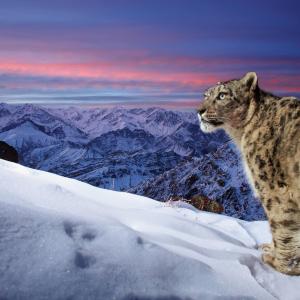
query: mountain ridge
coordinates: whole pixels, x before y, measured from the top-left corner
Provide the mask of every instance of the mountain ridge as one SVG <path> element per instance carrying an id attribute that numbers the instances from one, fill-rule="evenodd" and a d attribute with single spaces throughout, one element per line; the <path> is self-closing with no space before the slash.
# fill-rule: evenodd
<path id="1" fill-rule="evenodd" d="M 83 181 L 99 187 L 117 190 L 129 190 L 140 194 L 147 193 L 143 187 L 147 186 L 152 198 L 162 201 L 166 201 L 171 193 L 180 196 L 190 197 L 197 193 L 202 193 L 214 199 L 217 197 L 227 208 L 226 213 L 246 219 L 248 214 L 239 212 L 244 204 L 255 201 L 251 193 L 240 193 L 239 188 L 244 185 L 250 189 L 240 167 L 234 167 L 235 171 L 222 180 L 212 172 L 211 177 L 225 182 L 224 187 L 218 186 L 210 179 L 194 171 L 197 163 L 204 168 L 203 159 L 213 164 L 215 159 L 212 155 L 221 147 L 225 147 L 223 152 L 227 154 L 222 156 L 224 161 L 218 160 L 216 172 L 224 165 L 230 166 L 230 159 L 239 160 L 236 151 L 224 146 L 228 138 L 222 131 L 212 134 L 205 134 L 200 130 L 197 115 L 191 112 L 179 112 L 158 108 L 152 108 L 144 109 L 140 108 L 130 109 L 116 107 L 112 108 L 96 109 L 82 107 L 60 108 L 36 106 L 32 104 L 16 105 L 1 104 L 0 109 L 0 138 L 14 146 L 20 155 L 20 162 L 26 166 L 51 172 Z M 198 177 L 197 182 L 190 186 L 184 183 L 183 174 L 190 173 Z M 172 187 L 168 178 L 169 170 L 174 171 L 178 189 Z M 211 187 L 217 187 L 220 192 L 210 194 L 203 184 L 203 177 Z M 261 210 L 257 210 L 257 216 L 252 212 L 250 218 L 262 218 Z M 184 168 L 179 166 L 193 156 L 194 163 L 186 163 Z M 154 190 L 161 190 L 164 185 L 165 191 L 160 191 L 160 198 Z M 236 204 L 236 210 L 230 202 L 234 200 Z M 170 184 L 162 184 L 163 180 Z"/>

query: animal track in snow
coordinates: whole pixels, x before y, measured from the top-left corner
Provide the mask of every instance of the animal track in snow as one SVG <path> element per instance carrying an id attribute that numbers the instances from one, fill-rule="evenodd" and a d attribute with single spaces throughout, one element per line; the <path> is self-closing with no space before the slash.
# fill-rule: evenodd
<path id="1" fill-rule="evenodd" d="M 65 233 L 71 238 L 73 238 L 74 233 L 75 231 L 75 227 L 76 225 L 71 224 L 73 223 L 68 222 L 64 222 L 63 224 Z"/>
<path id="2" fill-rule="evenodd" d="M 86 232 L 81 235 L 82 239 L 88 241 L 92 241 L 96 238 L 96 234 L 93 232 Z"/>
<path id="3" fill-rule="evenodd" d="M 63 224 L 64 231 L 68 237 L 72 239 L 74 243 L 75 247 L 74 260 L 74 265 L 78 268 L 82 269 L 86 269 L 90 267 L 96 263 L 96 257 L 89 253 L 89 249 L 87 242 L 90 243 L 95 239 L 97 235 L 94 230 L 88 228 L 84 228 L 84 225 L 80 224 L 75 224 L 66 220 Z"/>
<path id="4" fill-rule="evenodd" d="M 79 250 L 75 252 L 74 263 L 78 268 L 84 269 L 88 268 L 96 262 L 96 258 L 93 256 L 86 253 L 81 250 Z"/>

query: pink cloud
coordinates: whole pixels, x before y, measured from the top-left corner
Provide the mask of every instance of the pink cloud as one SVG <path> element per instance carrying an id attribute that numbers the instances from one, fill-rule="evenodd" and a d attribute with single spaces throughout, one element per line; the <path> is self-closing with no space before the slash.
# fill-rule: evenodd
<path id="1" fill-rule="evenodd" d="M 27 58 L 5 58 L 0 56 L 0 73 L 6 73 L 27 76 L 46 77 L 52 77 L 66 79 L 79 79 L 74 82 L 66 80 L 44 84 L 42 81 L 28 82 L 27 81 L 7 84 L 8 88 L 45 88 L 50 87 L 54 89 L 64 89 L 97 88 L 101 89 L 106 87 L 123 89 L 130 88 L 135 88 L 147 90 L 156 89 L 164 93 L 171 93 L 175 90 L 181 89 L 187 92 L 192 91 L 200 91 L 204 88 L 212 85 L 219 81 L 226 80 L 236 76 L 231 75 L 235 73 L 228 67 L 228 71 L 226 71 L 226 66 L 233 66 L 244 68 L 246 64 L 261 66 L 259 67 L 275 64 L 299 64 L 299 60 L 285 59 L 276 60 L 272 59 L 260 60 L 250 59 L 244 60 L 240 58 L 232 59 L 219 58 L 217 59 L 208 59 L 183 56 L 150 56 L 143 52 L 139 52 L 128 54 L 124 53 L 124 60 L 116 54 L 122 55 L 122 51 L 109 54 L 107 51 L 94 52 L 95 61 L 81 61 L 77 58 L 81 52 L 70 54 L 72 62 L 61 62 L 56 58 L 45 62 L 41 59 L 36 60 L 32 57 Z M 267 71 L 265 72 L 259 72 L 260 80 L 262 87 L 272 91 L 284 91 L 294 93 L 300 93 L 300 88 L 298 84 L 300 75 L 273 75 L 272 72 Z M 212 65 L 223 66 L 224 70 L 207 71 Z M 238 76 L 241 76 L 244 72 L 237 70 Z M 62 52 L 62 58 L 69 53 L 68 52 Z M 195 71 L 194 66 L 200 67 Z M 96 58 L 96 53 L 101 54 Z M 113 60 L 114 55 L 117 59 Z M 92 54 L 89 58 L 93 58 Z"/>

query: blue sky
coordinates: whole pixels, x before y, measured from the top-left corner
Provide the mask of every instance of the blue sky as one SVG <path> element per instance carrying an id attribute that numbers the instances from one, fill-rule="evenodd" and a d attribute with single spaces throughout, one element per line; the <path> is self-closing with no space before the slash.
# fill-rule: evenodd
<path id="1" fill-rule="evenodd" d="M 125 105 L 155 105 L 185 107 L 194 107 L 199 100 L 204 89 L 218 81 L 242 76 L 246 71 L 257 71 L 262 87 L 275 93 L 290 95 L 300 95 L 300 20 L 299 15 L 300 5 L 298 1 L 253 1 L 249 2 L 236 0 L 212 1 L 175 0 L 145 1 L 126 0 L 120 1 L 28 1 L 1 1 L 0 6 L 0 101 L 12 102 L 73 103 L 108 105 L 119 103 Z"/>

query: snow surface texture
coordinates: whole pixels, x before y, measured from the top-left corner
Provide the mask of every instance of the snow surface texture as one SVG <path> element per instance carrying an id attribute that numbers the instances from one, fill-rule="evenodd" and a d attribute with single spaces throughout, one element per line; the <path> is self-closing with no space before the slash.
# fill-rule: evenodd
<path id="1" fill-rule="evenodd" d="M 268 224 L 264 221 L 248 222 L 224 216 L 198 211 L 186 204 L 172 206 L 137 195 L 100 189 L 73 179 L 27 168 L 20 165 L 0 160 L 0 299 L 7 299 L 156 299 L 264 299 L 299 299 L 300 277 L 293 277 L 281 274 L 262 263 L 257 245 L 271 240 Z"/>

